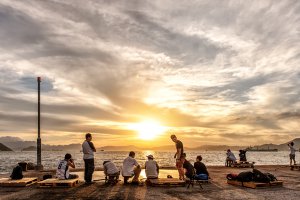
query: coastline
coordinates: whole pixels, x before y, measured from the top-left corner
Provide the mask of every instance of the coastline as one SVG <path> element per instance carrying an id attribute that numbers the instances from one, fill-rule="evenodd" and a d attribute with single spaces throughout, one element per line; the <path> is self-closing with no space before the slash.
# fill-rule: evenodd
<path id="1" fill-rule="evenodd" d="M 235 168 L 219 166 L 208 166 L 208 170 L 212 179 L 211 180 L 211 184 L 203 184 L 203 189 L 201 189 L 196 185 L 188 190 L 186 187 L 152 187 L 145 185 L 140 186 L 124 185 L 122 181 L 114 186 L 110 186 L 104 185 L 104 175 L 102 171 L 97 170 L 94 174 L 95 183 L 87 186 L 83 184 L 83 171 L 79 169 L 72 172 L 79 175 L 81 182 L 78 187 L 70 188 L 39 188 L 35 185 L 24 188 L 8 188 L 0 187 L 0 199 L 6 200 L 19 199 L 137 199 L 144 200 L 148 199 L 152 200 L 165 199 L 189 199 L 193 200 L 200 199 L 281 199 L 298 199 L 300 195 L 300 171 L 292 171 L 288 165 L 263 165 L 254 167 L 264 172 L 268 172 L 273 174 L 280 180 L 284 181 L 283 187 L 256 189 L 252 189 L 232 186 L 227 184 L 226 179 L 226 174 L 231 173 L 238 173 L 244 171 L 251 170 L 251 168 Z M 172 175 L 174 178 L 178 177 L 178 172 L 174 169 L 160 169 L 160 177 L 164 178 L 168 175 Z M 37 176 L 41 179 L 44 174 L 54 173 L 54 169 L 41 172 L 29 171 L 24 173 L 25 177 L 33 176 Z M 144 169 L 141 175 L 141 180 L 143 177 Z"/>

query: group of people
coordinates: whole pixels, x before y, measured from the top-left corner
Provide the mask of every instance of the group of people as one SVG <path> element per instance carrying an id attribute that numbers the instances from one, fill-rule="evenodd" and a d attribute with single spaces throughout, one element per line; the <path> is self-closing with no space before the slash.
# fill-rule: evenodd
<path id="1" fill-rule="evenodd" d="M 202 161 L 202 156 L 200 155 L 196 157 L 196 161 L 193 166 L 186 158 L 186 153 L 184 153 L 183 143 L 177 139 L 176 135 L 171 135 L 171 139 L 175 144 L 176 148 L 176 152 L 174 156 L 176 160 L 176 167 L 178 171 L 180 181 L 185 179 L 185 177 L 190 178 L 206 180 L 209 178 L 209 174 L 205 165 Z M 96 149 L 94 145 L 91 141 L 93 136 L 89 133 L 85 134 L 86 139 L 82 145 L 83 158 L 85 167 L 84 174 L 84 179 L 87 184 L 92 183 L 92 177 L 94 170 L 94 152 L 96 152 Z M 136 161 L 135 156 L 135 152 L 130 151 L 128 157 L 124 159 L 122 167 L 122 175 L 124 178 L 124 183 L 127 184 L 129 179 L 132 178 L 132 183 L 138 183 L 141 170 L 140 164 Z M 59 161 L 56 174 L 57 178 L 62 179 L 71 179 L 78 178 L 78 176 L 74 174 L 69 174 L 69 168 L 75 168 L 75 164 L 72 158 L 71 154 L 66 154 L 63 160 Z M 159 174 L 159 165 L 154 159 L 153 155 L 147 155 L 148 160 L 145 163 L 145 172 L 147 179 L 153 179 L 158 178 Z M 120 173 L 120 169 L 117 168 L 113 161 L 104 161 L 103 166 L 104 172 L 107 177 L 116 177 L 118 180 Z M 229 166 L 237 160 L 232 151 L 228 149 L 226 154 L 227 156 L 225 165 Z M 290 150 L 290 166 L 293 160 L 296 165 L 295 154 L 296 150 L 293 142 L 288 143 Z M 247 161 L 246 156 L 246 150 L 240 150 L 239 156 L 241 161 Z"/>
<path id="2" fill-rule="evenodd" d="M 295 166 L 296 165 L 295 156 L 296 152 L 296 148 L 294 146 L 294 142 L 291 142 L 287 144 L 290 150 L 289 159 L 290 157 L 290 165 L 291 167 L 293 162 Z M 228 149 L 226 155 L 227 156 L 226 159 L 225 166 L 230 166 L 237 161 L 236 157 L 230 149 Z M 247 151 L 245 150 L 239 150 L 239 153 L 240 161 L 247 161 L 246 154 Z"/>
<path id="3" fill-rule="evenodd" d="M 185 180 L 185 177 L 190 178 L 206 180 L 209 178 L 209 174 L 205 165 L 202 161 L 202 155 L 197 156 L 196 161 L 193 166 L 186 158 L 186 153 L 184 153 L 183 143 L 174 135 L 171 135 L 171 139 L 175 144 L 176 148 L 176 152 L 174 156 L 176 160 L 176 166 L 181 180 Z M 117 167 L 114 162 L 108 160 L 103 162 L 103 166 L 104 174 L 108 177 L 114 177 L 119 180 L 120 172 L 121 171 L 124 178 L 124 184 L 127 184 L 129 179 L 132 178 L 131 184 L 139 183 L 139 176 L 141 172 L 141 168 L 140 164 L 136 161 L 135 156 L 135 152 L 130 151 L 128 157 L 123 160 L 122 170 Z M 82 145 L 83 158 L 85 166 L 84 175 L 84 179 L 87 184 L 92 183 L 92 176 L 95 168 L 94 163 L 94 152 L 96 152 L 96 149 L 92 142 L 92 136 L 90 133 L 86 133 L 86 139 Z M 71 154 L 66 154 L 63 160 L 59 161 L 56 174 L 56 177 L 60 179 L 71 179 L 78 178 L 78 176 L 74 174 L 69 174 L 69 168 L 75 168 L 75 164 L 72 158 Z M 148 155 L 145 164 L 145 172 L 147 179 L 154 179 L 158 178 L 159 174 L 159 165 L 154 159 L 154 155 Z"/>

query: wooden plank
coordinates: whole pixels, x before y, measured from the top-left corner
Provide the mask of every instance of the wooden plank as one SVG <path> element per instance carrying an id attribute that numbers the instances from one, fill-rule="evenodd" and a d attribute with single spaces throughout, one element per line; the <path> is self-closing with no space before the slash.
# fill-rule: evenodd
<path id="1" fill-rule="evenodd" d="M 27 177 L 29 178 L 24 178 L 17 180 L 13 180 L 9 178 L 1 178 L 0 181 L 0 186 L 7 187 L 25 187 L 36 183 L 37 182 L 37 178 L 35 177 Z"/>
<path id="2" fill-rule="evenodd" d="M 234 167 L 247 168 L 255 167 L 254 166 L 255 162 L 242 161 L 238 161 L 240 162 L 234 163 L 230 166 Z"/>
<path id="3" fill-rule="evenodd" d="M 47 179 L 43 181 L 38 182 L 39 187 L 75 187 L 78 183 L 79 185 L 79 179 L 71 179 L 63 180 L 52 178 L 51 179 Z"/>
<path id="4" fill-rule="evenodd" d="M 174 178 L 161 178 L 157 179 L 149 179 L 149 181 L 150 185 L 155 186 L 185 186 L 185 181 Z"/>
<path id="5" fill-rule="evenodd" d="M 291 167 L 291 170 L 300 170 L 300 165 L 298 164 L 297 165 L 293 165 L 289 166 Z"/>
<path id="6" fill-rule="evenodd" d="M 234 180 L 227 180 L 227 183 L 231 185 L 240 186 L 254 189 L 259 188 L 263 188 L 277 186 L 281 186 L 283 185 L 283 181 L 275 181 L 268 183 L 249 182 L 242 182 Z"/>

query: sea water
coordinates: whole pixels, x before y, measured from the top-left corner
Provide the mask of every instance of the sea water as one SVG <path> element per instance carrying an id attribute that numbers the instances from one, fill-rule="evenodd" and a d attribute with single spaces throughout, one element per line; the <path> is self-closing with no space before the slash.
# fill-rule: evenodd
<path id="1" fill-rule="evenodd" d="M 254 161 L 258 165 L 289 165 L 289 151 L 279 151 L 277 152 L 247 152 L 247 161 Z M 36 152 L 0 152 L 0 173 L 2 174 L 11 172 L 13 167 L 19 162 L 23 161 L 28 162 L 36 163 Z M 58 161 L 64 158 L 65 153 L 71 153 L 73 158 L 75 162 L 76 168 L 83 168 L 84 166 L 83 156 L 82 152 L 76 151 L 65 152 L 61 151 L 42 151 L 42 163 L 45 169 L 55 169 Z M 186 151 L 187 159 L 193 163 L 198 155 L 201 155 L 203 158 L 203 162 L 208 166 L 224 166 L 226 155 L 226 151 Z M 146 151 L 136 151 L 136 159 L 141 166 L 143 166 L 147 158 L 145 157 L 151 153 L 161 167 L 175 167 L 174 152 Z M 102 167 L 103 161 L 108 160 L 112 160 L 118 167 L 122 166 L 123 160 L 127 157 L 129 152 L 125 151 L 100 151 L 95 153 L 95 167 Z M 233 152 L 238 159 L 238 151 L 233 151 Z M 297 151 L 296 156 L 296 161 L 299 160 L 298 153 Z"/>

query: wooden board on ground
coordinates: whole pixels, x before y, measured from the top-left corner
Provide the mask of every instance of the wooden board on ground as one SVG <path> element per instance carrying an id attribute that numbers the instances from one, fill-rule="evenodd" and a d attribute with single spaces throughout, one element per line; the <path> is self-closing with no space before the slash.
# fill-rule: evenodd
<path id="1" fill-rule="evenodd" d="M 227 183 L 231 185 L 240 186 L 250 188 L 256 189 L 257 188 L 263 188 L 277 186 L 281 186 L 283 185 L 283 181 L 275 181 L 268 183 L 249 182 L 242 182 L 235 180 L 227 180 Z"/>
<path id="2" fill-rule="evenodd" d="M 158 179 L 149 179 L 149 182 L 151 186 L 185 186 L 185 181 L 175 178 L 160 178 Z"/>
<path id="3" fill-rule="evenodd" d="M 293 165 L 289 166 L 291 167 L 291 170 L 300 170 L 300 165 L 298 164 L 297 165 Z"/>
<path id="4" fill-rule="evenodd" d="M 9 178 L 1 178 L 0 181 L 0 186 L 7 187 L 25 187 L 33 184 L 37 182 L 37 178 L 35 177 L 32 177 L 28 178 L 24 178 L 17 180 L 13 180 Z"/>
<path id="5" fill-rule="evenodd" d="M 75 187 L 78 183 L 79 185 L 79 179 L 73 179 L 63 180 L 52 178 L 50 179 L 48 179 L 38 182 L 39 187 Z"/>
<path id="6" fill-rule="evenodd" d="M 231 165 L 232 167 L 245 168 L 253 168 L 255 163 L 256 162 L 241 161 L 234 163 Z"/>

